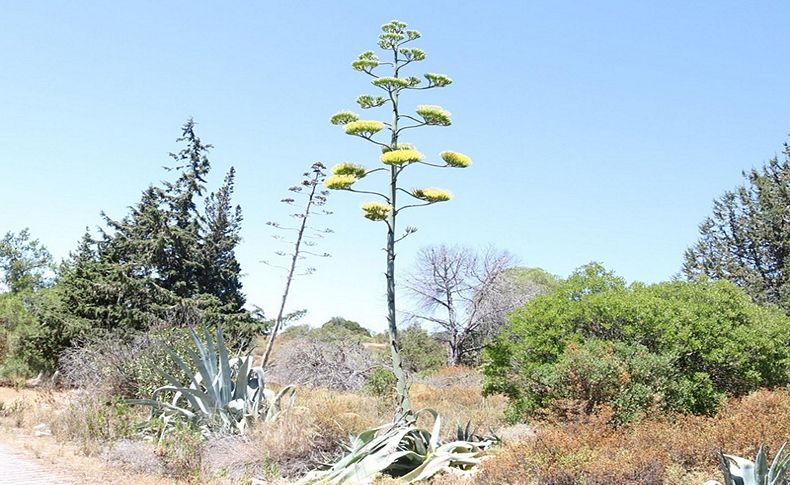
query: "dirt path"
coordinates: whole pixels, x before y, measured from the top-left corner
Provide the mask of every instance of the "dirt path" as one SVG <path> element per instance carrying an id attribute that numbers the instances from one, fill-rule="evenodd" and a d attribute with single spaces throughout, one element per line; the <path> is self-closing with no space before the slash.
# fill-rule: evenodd
<path id="1" fill-rule="evenodd" d="M 63 473 L 50 471 L 33 459 L 24 455 L 24 454 L 3 444 L 0 444 L 0 482 L 5 483 L 10 483 L 22 485 L 31 485 L 44 484 L 51 485 L 72 484 L 76 483 L 74 479 L 70 477 L 66 477 Z"/>

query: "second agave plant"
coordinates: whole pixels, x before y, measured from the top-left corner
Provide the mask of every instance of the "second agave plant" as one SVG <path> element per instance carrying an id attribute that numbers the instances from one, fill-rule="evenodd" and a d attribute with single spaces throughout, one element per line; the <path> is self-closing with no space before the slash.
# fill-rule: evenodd
<path id="1" fill-rule="evenodd" d="M 230 357 L 221 328 L 217 326 L 216 337 L 211 336 L 207 328 L 203 329 L 203 341 L 195 330 L 190 330 L 196 349 L 186 349 L 190 366 L 172 348 L 166 347 L 167 352 L 187 378 L 188 382 L 181 382 L 175 377 L 162 369 L 158 369 L 168 384 L 155 390 L 150 399 L 129 401 L 133 403 L 151 406 L 152 412 L 151 417 L 161 419 L 164 423 L 164 432 L 177 420 L 189 421 L 202 430 L 204 435 L 237 433 L 243 434 L 251 422 L 258 420 L 270 421 L 276 419 L 284 409 L 292 404 L 295 390 L 292 386 L 286 386 L 277 393 L 265 388 L 264 371 L 259 367 L 252 367 L 252 356 Z M 172 395 L 172 399 L 162 399 L 167 395 Z"/>

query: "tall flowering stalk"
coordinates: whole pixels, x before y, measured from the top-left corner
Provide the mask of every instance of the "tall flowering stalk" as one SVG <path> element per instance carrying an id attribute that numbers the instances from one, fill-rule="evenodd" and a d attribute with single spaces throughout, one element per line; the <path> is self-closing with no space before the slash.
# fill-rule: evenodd
<path id="1" fill-rule="evenodd" d="M 340 163 L 332 168 L 333 175 L 324 180 L 328 189 L 343 190 L 376 196 L 378 200 L 364 203 L 361 207 L 364 216 L 369 220 L 383 222 L 387 228 L 387 258 L 386 273 L 388 312 L 388 332 L 394 372 L 397 378 L 398 418 L 412 416 L 405 374 L 403 370 L 396 318 L 395 272 L 396 243 L 416 230 L 408 226 L 399 237 L 396 228 L 396 218 L 403 210 L 451 200 L 452 194 L 446 190 L 435 188 L 422 188 L 407 190 L 399 186 L 399 177 L 406 168 L 415 165 L 424 165 L 443 168 L 465 168 L 471 164 L 471 158 L 460 153 L 448 151 L 439 153 L 442 163 L 425 162 L 425 156 L 410 144 L 399 142 L 403 131 L 426 126 L 450 126 L 451 114 L 440 106 L 430 105 L 418 105 L 414 115 L 401 112 L 400 96 L 408 91 L 446 87 L 453 82 L 447 75 L 430 73 L 424 74 L 425 82 L 415 76 L 404 76 L 402 70 L 410 64 L 424 60 L 427 56 L 423 50 L 405 45 L 421 37 L 419 32 L 407 29 L 406 23 L 394 20 L 382 26 L 377 45 L 385 51 L 386 60 L 382 60 L 372 51 L 363 52 L 351 65 L 354 69 L 371 77 L 371 84 L 384 95 L 361 95 L 356 99 L 360 108 L 369 109 L 383 107 L 392 111 L 391 121 L 361 120 L 358 115 L 349 111 L 342 111 L 330 117 L 333 124 L 343 125 L 346 134 L 358 137 L 381 147 L 380 163 L 384 165 L 371 169 L 352 163 Z M 355 183 L 375 172 L 385 172 L 388 176 L 388 185 L 383 192 L 355 189 Z M 376 138 L 380 131 L 384 133 L 386 142 Z M 399 204 L 398 195 L 406 199 L 406 203 Z"/>
<path id="2" fill-rule="evenodd" d="M 278 313 L 263 356 L 259 367 L 265 368 L 271 355 L 275 339 L 283 324 L 295 316 L 301 316 L 302 312 L 289 315 L 285 315 L 285 308 L 292 282 L 297 273 L 298 262 L 308 256 L 323 257 L 330 257 L 329 253 L 318 253 L 311 249 L 316 245 L 314 239 L 321 238 L 327 233 L 332 233 L 331 229 L 326 228 L 318 229 L 309 225 L 307 220 L 316 215 L 328 215 L 332 213 L 321 208 L 326 204 L 328 191 L 319 189 L 320 184 L 326 180 L 325 167 L 321 162 L 315 162 L 308 172 L 303 173 L 304 178 L 299 186 L 294 186 L 289 189 L 295 196 L 303 197 L 304 205 L 301 211 L 290 215 L 299 221 L 295 227 L 287 227 L 275 222 L 267 222 L 267 224 L 281 231 L 295 233 L 295 239 L 291 240 L 275 234 L 275 238 L 293 246 L 292 252 L 276 251 L 276 255 L 289 259 L 288 266 L 283 266 L 272 264 L 267 261 L 262 262 L 286 271 L 286 281 Z M 281 200 L 285 204 L 293 205 L 297 202 L 292 196 Z M 316 270 L 308 266 L 302 274 L 311 274 Z"/>

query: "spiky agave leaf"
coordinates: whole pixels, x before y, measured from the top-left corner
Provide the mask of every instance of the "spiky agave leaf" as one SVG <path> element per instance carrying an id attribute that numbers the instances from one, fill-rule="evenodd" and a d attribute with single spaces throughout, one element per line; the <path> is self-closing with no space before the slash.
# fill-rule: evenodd
<path id="1" fill-rule="evenodd" d="M 205 327 L 203 341 L 194 330 L 190 330 L 195 349 L 185 349 L 192 366 L 187 365 L 184 360 L 170 348 L 166 347 L 168 353 L 181 371 L 186 375 L 188 382 L 183 383 L 162 369 L 157 369 L 169 385 L 157 388 L 150 399 L 127 401 L 131 403 L 152 406 L 152 417 L 160 417 L 166 425 L 179 417 L 192 421 L 207 433 L 218 432 L 233 432 L 244 433 L 250 420 L 262 419 L 269 421 L 277 419 L 284 410 L 292 406 L 296 390 L 289 385 L 277 394 L 265 392 L 263 368 L 251 368 L 251 356 L 230 358 L 222 331 L 219 326 L 214 338 Z M 174 396 L 171 402 L 165 402 L 159 396 L 166 392 L 172 392 Z"/>
<path id="2" fill-rule="evenodd" d="M 300 483 L 307 484 L 370 483 L 383 473 L 398 478 L 405 483 L 410 483 L 428 478 L 452 468 L 464 472 L 469 472 L 477 465 L 495 441 L 491 440 L 475 442 L 459 440 L 443 444 L 439 440 L 441 424 L 441 418 L 434 410 L 424 409 L 405 419 L 367 431 L 352 439 L 348 454 L 326 469 L 314 471 L 308 474 Z M 435 419 L 431 432 L 419 428 L 414 424 L 421 413 L 428 413 Z"/>
<path id="3" fill-rule="evenodd" d="M 725 485 L 787 485 L 787 474 L 790 467 L 790 453 L 784 454 L 786 443 L 780 447 L 769 467 L 766 452 L 764 446 L 760 445 L 754 462 L 741 457 L 719 453 L 720 466 L 724 477 Z"/>
<path id="4" fill-rule="evenodd" d="M 773 460 L 769 469 L 768 476 L 771 485 L 787 485 L 787 476 L 790 469 L 790 452 L 783 454 L 787 443 L 784 443 L 777 452 Z"/>

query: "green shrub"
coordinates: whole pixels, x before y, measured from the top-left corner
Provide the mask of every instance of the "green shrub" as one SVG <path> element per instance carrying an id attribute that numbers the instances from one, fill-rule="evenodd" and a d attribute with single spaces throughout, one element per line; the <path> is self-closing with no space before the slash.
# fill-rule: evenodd
<path id="1" fill-rule="evenodd" d="M 521 376 L 523 385 L 519 398 L 512 401 L 508 410 L 512 421 L 524 416 L 548 413 L 554 416 L 571 417 L 576 414 L 592 414 L 605 406 L 611 407 L 613 423 L 624 423 L 641 417 L 654 410 L 668 411 L 685 409 L 689 404 L 693 386 L 687 379 L 678 376 L 671 356 L 652 354 L 643 346 L 593 339 L 580 344 L 568 344 L 563 354 L 557 362 L 534 367 Z"/>
<path id="2" fill-rule="evenodd" d="M 407 370 L 410 372 L 417 373 L 439 369 L 445 365 L 447 358 L 447 352 L 445 346 L 433 336 L 423 329 L 418 325 L 414 324 L 406 328 L 399 333 L 402 357 Z"/>
<path id="3" fill-rule="evenodd" d="M 63 318 L 60 301 L 57 288 L 42 288 L 35 291 L 0 294 L 0 347 L 2 362 L 0 373 L 1 377 L 30 376 L 42 371 L 54 371 L 57 367 L 59 353 L 66 348 L 73 337 L 84 330 L 79 321 L 70 321 Z"/>
<path id="4" fill-rule="evenodd" d="M 783 386 L 790 383 L 790 318 L 776 308 L 753 304 L 744 292 L 729 282 L 698 281 L 694 282 L 676 281 L 647 285 L 636 283 L 629 285 L 598 265 L 592 264 L 581 268 L 551 293 L 538 297 L 511 315 L 509 326 L 485 351 L 484 388 L 485 393 L 504 393 L 517 406 L 531 407 L 529 379 L 564 359 L 569 344 L 580 345 L 587 340 L 595 339 L 641 345 L 649 352 L 670 362 L 677 382 L 686 388 L 676 402 L 686 411 L 709 414 L 715 411 L 722 395 L 742 395 L 759 387 Z"/>
<path id="5" fill-rule="evenodd" d="M 127 333 L 119 331 L 109 332 L 97 332 L 90 336 L 79 339 L 70 347 L 64 350 L 60 357 L 60 369 L 66 383 L 74 387 L 96 391 L 106 395 L 117 395 L 129 398 L 148 398 L 159 387 L 163 384 L 163 378 L 158 369 L 162 369 L 181 380 L 187 377 L 166 350 L 164 343 L 182 359 L 187 358 L 188 351 L 193 344 L 187 328 L 166 328 L 160 330 L 144 333 L 137 332 Z"/>
<path id="6" fill-rule="evenodd" d="M 321 330 L 333 332 L 338 331 L 342 333 L 346 332 L 354 336 L 361 338 L 367 338 L 371 336 L 371 334 L 369 330 L 358 323 L 341 317 L 334 317 L 322 325 Z"/>
<path id="7" fill-rule="evenodd" d="M 386 368 L 380 367 L 371 372 L 369 376 L 368 376 L 364 387 L 366 391 L 375 396 L 385 398 L 394 397 L 397 380 L 393 372 Z"/>

